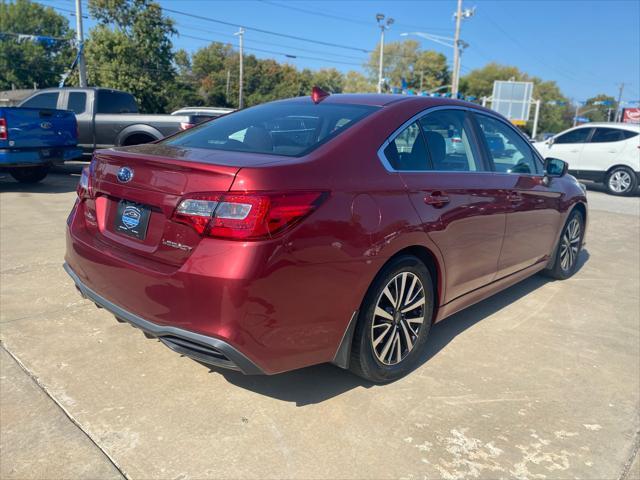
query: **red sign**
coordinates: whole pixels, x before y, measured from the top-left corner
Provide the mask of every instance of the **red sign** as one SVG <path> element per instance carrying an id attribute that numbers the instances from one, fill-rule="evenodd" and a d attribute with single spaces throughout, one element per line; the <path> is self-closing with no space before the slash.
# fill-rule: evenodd
<path id="1" fill-rule="evenodd" d="M 623 122 L 628 123 L 640 123 L 640 108 L 625 108 L 623 111 Z"/>

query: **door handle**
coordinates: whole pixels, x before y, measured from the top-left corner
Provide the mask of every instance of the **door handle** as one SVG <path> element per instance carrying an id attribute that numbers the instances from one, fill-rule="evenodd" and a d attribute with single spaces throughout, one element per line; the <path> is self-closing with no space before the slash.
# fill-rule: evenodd
<path id="1" fill-rule="evenodd" d="M 507 198 L 509 202 L 516 203 L 523 201 L 523 197 L 517 192 L 510 192 L 507 194 Z"/>
<path id="2" fill-rule="evenodd" d="M 424 204 L 430 205 L 436 208 L 440 208 L 450 202 L 449 197 L 442 192 L 435 191 L 437 192 L 426 193 L 424 200 Z"/>

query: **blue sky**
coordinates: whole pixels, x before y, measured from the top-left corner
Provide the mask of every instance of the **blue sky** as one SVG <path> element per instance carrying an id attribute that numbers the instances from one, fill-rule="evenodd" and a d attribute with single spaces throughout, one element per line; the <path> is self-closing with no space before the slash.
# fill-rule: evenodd
<path id="1" fill-rule="evenodd" d="M 640 100 L 640 0 L 588 0 L 584 1 L 548 0 L 465 0 L 464 7 L 476 7 L 475 16 L 463 22 L 461 38 L 470 44 L 463 57 L 462 74 L 492 61 L 517 66 L 523 71 L 558 83 L 565 95 L 576 100 L 583 100 L 601 92 L 617 97 L 619 84 L 625 82 L 623 100 Z M 345 46 L 367 50 L 373 49 L 380 38 L 374 15 L 379 12 L 395 18 L 395 22 L 387 34 L 387 41 L 401 40 L 401 32 L 422 31 L 438 35 L 453 36 L 455 0 L 422 1 L 330 0 L 318 1 L 290 0 L 158 0 L 163 7 L 219 20 Z M 291 63 L 299 67 L 319 68 L 333 66 L 343 71 L 362 70 L 362 64 L 368 54 L 356 50 L 316 44 L 248 30 L 245 35 L 245 45 L 249 53 Z M 194 51 L 208 43 L 193 37 L 236 44 L 238 40 L 231 35 L 237 28 L 171 13 L 181 35 L 174 39 L 175 47 Z M 42 0 L 43 4 L 59 7 L 61 13 L 74 8 L 74 0 Z M 452 60 L 451 49 L 419 38 L 424 48 L 440 51 Z M 92 21 L 85 19 L 85 30 L 91 29 Z M 279 53 L 299 56 L 293 60 Z M 278 54 L 263 52 L 251 49 L 267 50 Z"/>

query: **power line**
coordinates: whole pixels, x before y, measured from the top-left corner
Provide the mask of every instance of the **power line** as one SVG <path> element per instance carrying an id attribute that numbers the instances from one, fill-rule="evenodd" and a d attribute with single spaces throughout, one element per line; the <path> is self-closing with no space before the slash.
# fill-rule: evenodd
<path id="1" fill-rule="evenodd" d="M 359 66 L 361 65 L 349 62 L 344 62 L 331 59 L 316 57 L 305 56 L 289 54 L 289 53 L 275 51 L 263 49 L 252 47 L 253 48 L 244 47 L 245 50 L 253 51 L 275 55 L 280 55 L 288 58 L 295 59 L 301 59 L 314 60 L 332 63 L 355 66 Z M 205 38 L 182 34 L 181 36 L 183 37 L 201 41 L 212 42 L 212 39 Z"/>
<path id="2" fill-rule="evenodd" d="M 198 19 L 243 29 L 250 30 L 262 33 L 300 41 L 338 48 L 352 50 L 367 53 L 371 51 L 366 49 L 317 40 L 276 32 L 221 20 L 202 16 L 167 8 L 163 8 L 164 11 L 170 12 L 176 14 Z"/>
<path id="3" fill-rule="evenodd" d="M 310 49 L 307 49 L 295 46 L 291 46 L 278 43 L 268 42 L 259 39 L 259 43 L 264 45 L 268 45 L 286 48 L 294 50 L 297 50 L 309 53 L 315 53 L 326 54 L 330 52 Z M 215 31 L 209 30 L 211 29 L 199 28 L 177 22 L 176 21 L 176 25 L 180 25 L 181 29 L 191 30 L 214 34 L 223 36 L 228 37 L 234 37 L 232 34 Z M 358 57 L 348 55 L 331 53 L 331 55 L 353 60 L 364 61 L 365 59 Z"/>

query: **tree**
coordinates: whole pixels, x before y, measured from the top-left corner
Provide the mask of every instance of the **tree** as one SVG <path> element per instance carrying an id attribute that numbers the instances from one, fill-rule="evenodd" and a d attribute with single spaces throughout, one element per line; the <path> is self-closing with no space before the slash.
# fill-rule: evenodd
<path id="1" fill-rule="evenodd" d="M 433 89 L 448 84 L 450 77 L 445 56 L 434 51 L 421 51 L 418 42 L 414 40 L 406 40 L 401 42 L 392 42 L 384 44 L 384 56 L 383 77 L 387 79 L 390 86 L 401 86 L 403 78 L 407 83 L 408 88 L 419 90 L 421 77 L 423 81 L 423 89 Z M 379 55 L 379 44 L 372 52 L 365 67 L 369 75 L 370 80 L 376 85 L 378 81 Z"/>
<path id="2" fill-rule="evenodd" d="M 325 68 L 317 71 L 313 74 L 313 84 L 323 89 L 332 93 L 340 93 L 343 91 L 344 83 L 344 75 L 334 68 Z M 305 93 L 310 94 L 310 91 Z"/>
<path id="3" fill-rule="evenodd" d="M 86 46 L 86 52 L 89 82 L 94 85 L 115 88 L 130 92 L 136 97 L 142 110 L 148 112 L 164 112 L 168 106 L 169 98 L 176 75 L 173 63 L 174 55 L 170 37 L 176 33 L 173 20 L 163 16 L 160 6 L 152 0 L 89 0 L 89 11 L 98 22 L 98 26 L 91 30 Z"/>
<path id="4" fill-rule="evenodd" d="M 519 81 L 525 80 L 526 76 L 517 67 L 502 65 L 492 62 L 480 69 L 473 70 L 468 74 L 460 78 L 460 91 L 465 95 L 479 98 L 491 96 L 493 89 L 494 80 L 502 80 L 506 81 L 512 79 Z"/>
<path id="5" fill-rule="evenodd" d="M 609 112 L 617 112 L 617 102 L 613 97 L 605 94 L 599 94 L 586 100 L 585 105 L 579 110 L 586 112 L 584 115 L 578 115 L 587 117 L 593 122 L 604 122 L 613 117 L 613 113 Z"/>
<path id="6" fill-rule="evenodd" d="M 345 75 L 344 84 L 344 93 L 376 93 L 376 86 L 369 81 L 364 75 L 356 71 L 350 71 Z"/>
<path id="7" fill-rule="evenodd" d="M 468 75 L 461 78 L 461 92 L 466 95 L 475 96 L 479 98 L 492 96 L 494 81 L 499 80 L 529 81 L 534 83 L 534 88 L 532 98 L 541 100 L 540 114 L 538 132 L 558 132 L 570 126 L 570 108 L 568 99 L 563 95 L 555 82 L 551 81 L 544 81 L 537 77 L 531 77 L 514 66 L 501 65 L 496 63 L 489 63 L 485 67 L 471 71 Z M 530 119 L 525 129 L 528 133 L 532 133 L 534 109 L 532 105 Z"/>
<path id="8" fill-rule="evenodd" d="M 53 8 L 44 6 L 27 0 L 16 0 L 15 3 L 0 2 L 0 53 L 0 89 L 9 89 L 13 85 L 18 88 L 32 88 L 34 83 L 40 88 L 57 86 L 63 73 L 70 67 L 74 57 L 72 44 L 73 32 L 69 27 L 67 19 L 55 12 Z M 16 34 L 36 35 L 46 37 L 56 37 L 55 40 L 32 41 L 25 39 L 21 40 Z"/>

